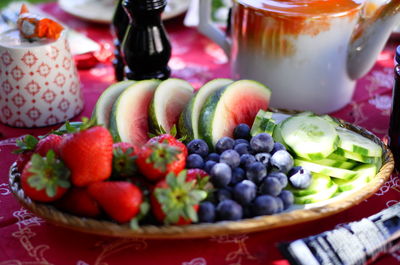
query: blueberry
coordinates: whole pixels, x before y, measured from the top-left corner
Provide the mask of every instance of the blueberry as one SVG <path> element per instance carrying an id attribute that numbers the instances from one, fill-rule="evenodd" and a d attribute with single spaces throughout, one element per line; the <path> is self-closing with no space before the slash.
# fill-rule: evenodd
<path id="1" fill-rule="evenodd" d="M 271 155 L 268 153 L 259 153 L 255 155 L 255 156 L 256 161 L 263 163 L 268 169 L 269 163 L 269 162 Z"/>
<path id="2" fill-rule="evenodd" d="M 232 200 L 224 200 L 217 205 L 216 209 L 218 220 L 238 220 L 242 219 L 243 215 L 243 210 L 241 205 L 236 202 Z"/>
<path id="3" fill-rule="evenodd" d="M 196 154 L 191 154 L 187 157 L 186 162 L 186 168 L 198 168 L 202 169 L 204 166 L 204 161 L 202 157 L 200 155 Z"/>
<path id="4" fill-rule="evenodd" d="M 279 194 L 279 198 L 283 201 L 284 207 L 284 209 L 286 209 L 291 206 L 294 202 L 294 196 L 292 192 L 287 190 L 281 190 L 283 191 Z"/>
<path id="5" fill-rule="evenodd" d="M 217 162 L 210 160 L 208 162 L 207 160 L 204 164 L 204 168 L 203 169 L 208 173 L 212 172 L 211 171 L 211 169 L 216 163 L 217 165 Z"/>
<path id="6" fill-rule="evenodd" d="M 286 173 L 293 167 L 294 163 L 293 157 L 285 150 L 279 150 L 272 155 L 270 159 L 270 165 L 274 168 L 281 172 Z"/>
<path id="7" fill-rule="evenodd" d="M 216 187 L 221 187 L 221 188 L 226 186 L 230 183 L 232 176 L 232 171 L 230 167 L 227 164 L 223 163 L 216 163 L 212 168 L 210 172 L 211 177 L 211 181 L 214 185 Z"/>
<path id="8" fill-rule="evenodd" d="M 217 202 L 220 202 L 224 200 L 231 199 L 233 198 L 232 191 L 232 189 L 227 187 L 225 188 L 221 188 L 216 190 L 214 194 L 215 194 L 215 198 Z"/>
<path id="9" fill-rule="evenodd" d="M 275 198 L 275 197 L 268 195 L 262 195 L 257 197 L 256 197 L 253 204 L 253 212 L 255 216 L 266 215 L 271 215 L 277 212 L 279 207 L 279 206 Z"/>
<path id="10" fill-rule="evenodd" d="M 238 125 L 234 128 L 233 135 L 235 140 L 236 139 L 241 139 L 239 138 L 245 139 L 249 139 L 250 137 L 250 127 L 246 124 L 242 123 Z"/>
<path id="11" fill-rule="evenodd" d="M 308 188 L 311 184 L 312 178 L 311 172 L 308 170 L 304 168 L 299 166 L 300 167 L 295 167 L 290 170 L 288 174 L 289 181 L 291 185 L 295 188 L 300 189 L 304 189 Z"/>
<path id="12" fill-rule="evenodd" d="M 285 188 L 287 186 L 288 182 L 288 178 L 284 173 L 280 172 L 272 172 L 268 174 L 267 177 L 272 177 L 276 178 L 280 181 L 282 188 Z"/>
<path id="13" fill-rule="evenodd" d="M 284 209 L 284 204 L 281 198 L 279 197 L 275 197 L 275 199 L 277 203 L 278 207 L 277 209 L 277 213 L 279 213 L 283 211 Z"/>
<path id="14" fill-rule="evenodd" d="M 250 203 L 256 196 L 256 190 L 257 188 L 253 181 L 247 180 L 243 180 L 243 181 L 235 185 L 234 189 L 233 190 L 233 194 L 235 201 L 236 201 L 242 205 L 246 205 Z"/>
<path id="15" fill-rule="evenodd" d="M 241 155 L 245 154 L 249 154 L 251 150 L 250 149 L 250 145 L 246 143 L 241 143 L 239 144 L 238 144 L 234 146 L 234 150 Z"/>
<path id="16" fill-rule="evenodd" d="M 188 153 L 191 154 L 197 154 L 203 157 L 203 158 L 207 156 L 209 151 L 209 148 L 207 144 L 204 140 L 200 139 L 194 139 L 187 144 Z"/>
<path id="17" fill-rule="evenodd" d="M 240 166 L 245 169 L 247 169 L 248 166 L 253 163 L 257 161 L 256 160 L 254 156 L 250 154 L 243 154 L 242 156 L 241 154 L 240 161 Z"/>
<path id="18" fill-rule="evenodd" d="M 242 168 L 238 167 L 233 169 L 232 170 L 232 178 L 230 184 L 231 185 L 235 185 L 245 179 L 245 172 Z"/>
<path id="19" fill-rule="evenodd" d="M 214 161 L 218 163 L 219 162 L 219 158 L 220 158 L 219 154 L 215 153 L 211 153 L 207 156 L 206 160 L 210 160 Z"/>
<path id="20" fill-rule="evenodd" d="M 263 178 L 267 175 L 267 170 L 265 166 L 260 162 L 255 162 L 251 164 L 250 164 L 247 169 L 246 176 L 247 178 L 257 184 L 259 184 Z"/>
<path id="21" fill-rule="evenodd" d="M 271 152 L 274 146 L 274 141 L 271 135 L 267 133 L 260 133 L 253 137 L 252 138 L 250 141 L 250 146 L 252 150 L 256 153 L 264 152 L 267 153 Z"/>
<path id="22" fill-rule="evenodd" d="M 233 140 L 235 141 L 234 147 L 235 146 L 239 144 L 244 143 L 250 145 L 249 141 L 245 139 L 237 139 Z"/>
<path id="23" fill-rule="evenodd" d="M 222 137 L 222 138 L 218 140 L 215 146 L 216 151 L 221 154 L 223 152 L 230 149 L 233 149 L 235 143 L 233 139 L 229 137 Z"/>
<path id="24" fill-rule="evenodd" d="M 215 221 L 216 213 L 216 208 L 214 204 L 212 202 L 206 201 L 207 202 L 202 202 L 199 206 L 198 214 L 199 222 L 206 223 L 211 223 Z"/>
<path id="25" fill-rule="evenodd" d="M 236 151 L 231 149 L 232 150 L 227 150 L 223 152 L 220 156 L 220 163 L 224 163 L 228 165 L 232 168 L 238 167 L 240 164 L 240 156 Z"/>
<path id="26" fill-rule="evenodd" d="M 280 142 L 276 142 L 275 141 L 274 146 L 271 152 L 269 153 L 273 154 L 277 151 L 282 150 L 286 150 L 286 147 L 282 144 Z"/>
<path id="27" fill-rule="evenodd" d="M 282 186 L 280 182 L 277 178 L 271 177 L 267 177 L 265 178 L 264 178 L 260 186 L 260 193 L 263 194 L 274 196 L 278 196 L 281 192 L 282 190 Z"/>

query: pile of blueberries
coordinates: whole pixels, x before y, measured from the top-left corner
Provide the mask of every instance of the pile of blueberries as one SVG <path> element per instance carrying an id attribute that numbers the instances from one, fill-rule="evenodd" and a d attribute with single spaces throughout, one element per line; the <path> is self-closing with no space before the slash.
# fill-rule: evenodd
<path id="1" fill-rule="evenodd" d="M 209 148 L 206 142 L 200 139 L 193 140 L 187 144 L 189 154 L 186 167 L 202 169 L 208 173 L 215 190 L 208 199 L 200 204 L 198 215 L 200 222 L 212 222 L 224 220 L 238 220 L 258 216 L 275 214 L 283 211 L 293 204 L 294 197 L 291 191 L 283 189 L 290 183 L 293 188 L 306 189 L 311 183 L 311 172 L 300 167 L 294 167 L 294 162 L 291 155 L 281 143 L 275 141 L 269 133 L 261 133 L 251 137 L 249 125 L 239 124 L 233 131 L 234 139 L 227 137 L 220 138 L 214 148 L 215 152 L 209 152 Z"/>

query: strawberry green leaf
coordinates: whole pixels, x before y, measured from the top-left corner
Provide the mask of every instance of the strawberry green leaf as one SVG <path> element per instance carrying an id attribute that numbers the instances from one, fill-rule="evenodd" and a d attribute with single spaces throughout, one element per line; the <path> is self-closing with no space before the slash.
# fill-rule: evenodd
<path id="1" fill-rule="evenodd" d="M 28 169 L 28 172 L 31 173 L 27 181 L 29 185 L 39 191 L 45 189 L 46 193 L 49 197 L 54 197 L 57 191 L 57 187 L 70 188 L 70 180 L 69 182 L 70 172 L 68 168 L 67 168 L 61 160 L 57 159 L 53 150 L 49 150 L 45 157 L 42 157 L 38 154 L 33 154 L 31 158 L 31 165 Z"/>
<path id="2" fill-rule="evenodd" d="M 138 230 L 139 228 L 139 220 L 137 218 L 133 218 L 130 220 L 130 224 L 129 225 L 132 230 Z"/>
<path id="3" fill-rule="evenodd" d="M 16 142 L 18 149 L 14 150 L 13 152 L 14 154 L 18 154 L 23 153 L 29 151 L 34 151 L 38 142 L 38 139 L 35 137 L 31 135 L 26 135 L 21 139 L 17 139 Z"/>
<path id="4" fill-rule="evenodd" d="M 151 147 L 152 151 L 151 155 L 146 159 L 146 163 L 151 164 L 156 168 L 164 173 L 167 169 L 168 165 L 177 160 L 178 160 L 178 157 L 176 156 L 182 152 L 179 149 L 179 148 L 162 143 L 154 143 L 149 146 Z"/>
<path id="5" fill-rule="evenodd" d="M 166 180 L 168 187 L 166 188 L 156 188 L 154 192 L 155 197 L 161 205 L 162 210 L 166 215 L 164 223 L 168 224 L 172 224 L 177 223 L 180 217 L 186 220 L 191 220 L 195 222 L 198 220 L 197 214 L 193 206 L 200 204 L 198 203 L 203 200 L 207 197 L 207 192 L 202 190 L 195 189 L 195 181 L 186 182 L 187 174 L 186 170 L 182 170 L 177 177 L 173 173 L 167 174 Z"/>
<path id="6" fill-rule="evenodd" d="M 188 218 L 189 219 L 193 221 L 193 222 L 197 222 L 198 221 L 198 217 L 197 212 L 194 210 L 193 206 L 189 206 L 188 204 L 185 208 L 185 214 Z"/>
<path id="7" fill-rule="evenodd" d="M 113 158 L 112 162 L 113 168 L 113 176 L 116 177 L 127 177 L 132 176 L 137 172 L 136 163 L 135 163 L 137 156 L 133 156 L 134 149 L 132 147 L 128 148 L 125 152 L 121 147 L 117 147 L 113 149 Z"/>

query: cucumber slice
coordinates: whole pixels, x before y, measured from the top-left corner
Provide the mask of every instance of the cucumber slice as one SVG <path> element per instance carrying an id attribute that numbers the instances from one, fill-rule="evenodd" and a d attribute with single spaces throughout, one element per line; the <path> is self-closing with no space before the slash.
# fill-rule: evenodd
<path id="1" fill-rule="evenodd" d="M 357 165 L 357 162 L 354 161 L 354 162 L 339 160 L 332 159 L 328 158 L 324 158 L 324 159 L 308 161 L 321 165 L 328 166 L 338 168 L 347 169 L 351 169 Z"/>
<path id="2" fill-rule="evenodd" d="M 275 127 L 272 135 L 275 142 L 279 142 L 279 143 L 283 144 L 288 151 L 292 151 L 290 147 L 285 143 L 281 133 L 281 124 L 277 124 Z"/>
<path id="3" fill-rule="evenodd" d="M 382 148 L 377 144 L 371 140 L 357 133 L 347 129 L 341 127 L 337 127 L 336 130 L 339 136 L 340 140 L 338 147 L 339 147 L 345 150 L 365 156 L 380 157 L 382 156 Z"/>
<path id="4" fill-rule="evenodd" d="M 145 80 L 136 82 L 124 90 L 113 105 L 112 112 L 110 116 L 110 131 L 112 134 L 115 142 L 127 142 L 139 148 L 149 139 L 148 134 L 148 109 L 156 88 L 161 82 L 157 80 L 154 79 L 150 80 Z"/>
<path id="5" fill-rule="evenodd" d="M 271 92 L 269 88 L 258 82 L 251 80 L 239 80 L 225 87 L 219 89 L 208 97 L 201 110 L 199 121 L 199 136 L 207 142 L 210 148 L 214 147 L 217 141 L 224 136 L 232 136 L 233 130 L 239 123 L 244 123 L 250 126 L 253 122 L 259 110 L 268 108 L 271 94 Z"/>
<path id="6" fill-rule="evenodd" d="M 96 119 L 97 124 L 101 124 L 107 128 L 109 128 L 109 121 L 112 109 L 114 103 L 118 97 L 126 88 L 134 83 L 134 81 L 129 80 L 127 81 L 122 81 L 114 84 L 110 86 L 105 90 L 102 93 L 97 101 L 92 113 L 92 118 Z"/>
<path id="7" fill-rule="evenodd" d="M 329 188 L 321 190 L 317 193 L 303 196 L 295 196 L 294 199 L 294 203 L 297 204 L 305 204 L 314 203 L 326 200 L 334 196 L 338 190 L 338 185 L 334 183 L 329 187 Z"/>
<path id="8" fill-rule="evenodd" d="M 337 150 L 336 150 L 326 158 L 338 161 L 342 161 L 357 162 L 352 160 L 351 160 L 343 156 L 336 153 Z"/>
<path id="9" fill-rule="evenodd" d="M 334 127 L 336 127 L 340 126 L 339 122 L 334 118 L 329 115 L 325 114 L 326 115 L 321 115 L 320 117 L 326 120 L 331 123 Z"/>
<path id="10" fill-rule="evenodd" d="M 186 141 L 191 141 L 191 140 L 199 138 L 199 121 L 200 113 L 201 109 L 207 98 L 217 90 L 230 84 L 233 82 L 231 79 L 225 79 L 221 78 L 219 79 L 215 79 L 203 85 L 198 91 L 191 99 L 180 116 L 178 124 L 178 131 L 180 136 L 186 136 Z"/>
<path id="11" fill-rule="evenodd" d="M 279 124 L 284 120 L 291 116 L 289 115 L 280 113 L 276 113 L 268 111 L 260 110 L 257 114 L 257 115 L 253 123 L 250 134 L 253 136 L 257 135 L 257 134 L 265 132 L 270 134 L 271 135 L 272 135 L 277 124 Z"/>
<path id="12" fill-rule="evenodd" d="M 304 196 L 317 193 L 326 189 L 330 188 L 333 184 L 332 180 L 329 176 L 321 174 L 316 173 L 312 173 L 312 181 L 310 186 L 306 189 L 297 189 L 291 186 L 288 186 L 287 189 L 291 191 L 295 196 Z"/>
<path id="13" fill-rule="evenodd" d="M 339 190 L 342 191 L 346 191 L 362 187 L 363 185 L 367 183 L 373 178 L 374 178 L 377 173 L 377 167 L 373 164 L 363 164 L 353 169 L 357 172 L 357 174 L 354 178 L 349 180 L 337 179 L 333 179 L 334 182 L 338 185 L 339 185 Z"/>
<path id="14" fill-rule="evenodd" d="M 284 121 L 281 126 L 281 133 L 284 141 L 298 156 L 312 160 L 325 158 L 333 152 L 336 148 L 338 140 L 338 136 L 334 126 L 325 120 L 317 116 L 306 116 L 292 116 Z"/>
<path id="15" fill-rule="evenodd" d="M 311 162 L 303 160 L 297 159 L 294 160 L 294 165 L 297 166 L 301 166 L 313 172 L 322 174 L 337 178 L 344 179 L 351 179 L 357 175 L 357 172 L 352 170 L 344 169 L 333 167 L 321 165 Z"/>
<path id="16" fill-rule="evenodd" d="M 179 117 L 185 107 L 193 96 L 194 88 L 186 81 L 175 78 L 172 78 L 162 81 L 156 89 L 155 93 L 149 108 L 149 128 L 151 133 L 163 132 L 170 133 L 171 129 L 174 125 L 178 126 Z"/>
<path id="17" fill-rule="evenodd" d="M 339 147 L 334 151 L 333 155 L 341 156 L 341 157 L 356 161 L 369 164 L 375 163 L 381 161 L 381 157 L 373 157 L 360 155 L 359 153 L 356 153 L 345 150 Z"/>

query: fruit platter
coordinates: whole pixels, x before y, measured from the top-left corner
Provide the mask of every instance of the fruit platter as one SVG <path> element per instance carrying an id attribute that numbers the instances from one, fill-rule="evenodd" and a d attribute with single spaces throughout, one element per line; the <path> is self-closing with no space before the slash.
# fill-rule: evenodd
<path id="1" fill-rule="evenodd" d="M 92 117 L 82 119 L 82 122 L 68 122 L 58 129 L 38 138 L 28 135 L 18 141 L 17 160 L 10 169 L 10 184 L 12 191 L 21 204 L 38 216 L 56 225 L 88 233 L 121 237 L 166 238 L 195 238 L 252 232 L 287 226 L 329 216 L 354 206 L 374 194 L 389 177 L 394 167 L 392 153 L 379 138 L 365 129 L 326 115 L 320 115 L 307 111 L 278 110 L 269 108 L 271 91 L 264 85 L 252 80 L 213 79 L 196 91 L 186 80 L 171 78 L 166 80 L 121 81 L 112 85 L 101 94 L 93 110 Z"/>

